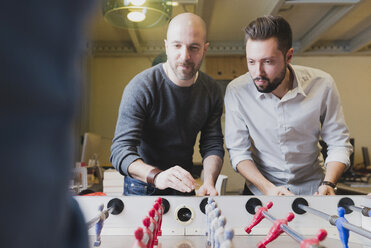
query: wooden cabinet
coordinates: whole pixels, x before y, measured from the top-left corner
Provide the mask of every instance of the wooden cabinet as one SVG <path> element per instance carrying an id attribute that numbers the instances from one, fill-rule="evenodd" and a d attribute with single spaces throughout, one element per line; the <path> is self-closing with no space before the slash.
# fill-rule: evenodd
<path id="1" fill-rule="evenodd" d="M 216 80 L 231 80 L 247 72 L 248 71 L 246 61 L 246 56 L 209 56 L 205 58 L 206 66 L 206 73 L 212 77 Z"/>

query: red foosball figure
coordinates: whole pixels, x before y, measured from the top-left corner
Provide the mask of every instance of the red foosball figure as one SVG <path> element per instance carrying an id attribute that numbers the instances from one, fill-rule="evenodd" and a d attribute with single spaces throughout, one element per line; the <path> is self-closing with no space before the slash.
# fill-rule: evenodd
<path id="1" fill-rule="evenodd" d="M 261 213 L 264 211 L 268 211 L 273 205 L 274 204 L 270 201 L 264 208 L 264 206 L 259 208 L 256 212 L 251 223 L 248 227 L 245 228 L 245 232 L 249 234 L 254 226 L 255 226 L 260 223 L 263 218 L 264 220 L 264 215 Z"/>
<path id="2" fill-rule="evenodd" d="M 152 209 L 149 212 L 150 222 L 151 220 L 151 222 L 154 226 L 153 234 L 152 247 L 156 245 L 158 245 L 157 235 L 158 225 L 158 218 L 156 218 L 155 211 L 156 210 Z"/>
<path id="3" fill-rule="evenodd" d="M 134 242 L 131 248 L 146 248 L 146 246 L 142 241 L 143 236 L 144 232 L 143 234 L 143 230 L 140 226 L 135 232 L 134 235 L 136 240 Z"/>
<path id="4" fill-rule="evenodd" d="M 161 229 L 162 221 L 163 210 L 159 203 L 157 202 L 156 202 L 153 207 L 155 207 L 153 208 L 157 211 L 159 219 L 158 220 L 158 230 L 157 235 L 160 236 L 162 235 Z"/>
<path id="5" fill-rule="evenodd" d="M 326 230 L 322 229 L 320 229 L 318 233 L 316 238 L 307 239 L 303 240 L 300 244 L 300 248 L 309 248 L 313 246 L 314 245 L 319 245 L 319 241 L 321 241 L 325 239 L 327 235 L 327 234 Z"/>
<path id="6" fill-rule="evenodd" d="M 161 228 L 162 224 L 162 220 L 164 212 L 164 206 L 162 205 L 162 201 L 163 202 L 161 197 L 159 197 L 156 201 L 159 205 L 159 212 L 161 215 L 160 231 L 159 236 L 163 235 L 162 234 Z"/>
<path id="7" fill-rule="evenodd" d="M 258 243 L 258 247 L 261 248 L 265 248 L 267 244 L 271 242 L 277 238 L 278 236 L 284 232 L 281 227 L 281 224 L 286 224 L 291 221 L 294 217 L 294 215 L 291 211 L 287 216 L 286 219 L 278 219 L 274 221 L 273 225 L 270 230 L 268 234 L 264 240 Z"/>
<path id="8" fill-rule="evenodd" d="M 152 247 L 153 239 L 153 230 L 150 229 L 151 222 L 149 217 L 147 216 L 143 219 L 142 223 L 143 221 L 144 228 L 143 232 L 144 232 L 143 242 L 146 246 L 148 248 L 154 248 Z M 154 226 L 153 227 L 154 229 Z"/>

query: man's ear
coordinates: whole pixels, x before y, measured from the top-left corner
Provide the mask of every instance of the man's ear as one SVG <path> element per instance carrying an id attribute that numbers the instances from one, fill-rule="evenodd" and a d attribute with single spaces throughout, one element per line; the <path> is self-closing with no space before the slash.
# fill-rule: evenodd
<path id="1" fill-rule="evenodd" d="M 204 48 L 204 52 L 206 52 L 207 51 L 210 44 L 208 41 L 206 44 L 205 42 Z"/>
<path id="2" fill-rule="evenodd" d="M 291 48 L 287 51 L 286 58 L 286 62 L 289 63 L 290 63 L 293 57 L 293 50 L 294 52 L 293 48 Z"/>

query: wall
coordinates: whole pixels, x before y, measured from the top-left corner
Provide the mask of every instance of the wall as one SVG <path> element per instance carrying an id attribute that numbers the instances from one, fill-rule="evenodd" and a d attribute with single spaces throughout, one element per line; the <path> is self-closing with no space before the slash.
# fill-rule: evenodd
<path id="1" fill-rule="evenodd" d="M 136 74 L 145 69 L 150 67 L 152 62 L 148 57 L 99 57 L 97 58 L 92 58 L 90 64 L 91 79 L 89 119 L 89 131 L 99 134 L 103 136 L 113 138 L 118 112 L 119 106 L 124 88 L 128 83 Z"/>
<path id="2" fill-rule="evenodd" d="M 331 74 L 335 78 L 341 97 L 343 103 L 346 120 L 352 137 L 355 137 L 355 162 L 358 163 L 362 162 L 361 146 L 367 146 L 371 149 L 371 133 L 369 129 L 371 126 L 371 102 L 369 94 L 371 91 L 370 75 L 371 61 L 370 57 L 297 57 L 293 59 L 293 64 L 305 65 L 323 69 Z M 91 80 L 89 119 L 88 131 L 94 132 L 106 137 L 112 138 L 114 131 L 117 118 L 117 113 L 123 89 L 133 76 L 146 68 L 150 67 L 153 58 L 141 57 L 116 57 L 105 58 L 97 57 L 90 60 L 90 82 Z M 243 179 L 230 167 L 228 154 L 226 153 L 225 161 L 222 173 L 229 176 L 227 191 L 237 191 L 242 189 L 243 183 Z M 197 152 L 194 159 L 199 160 L 199 155 Z M 202 70 L 206 70 L 204 62 Z M 236 59 L 241 60 L 240 55 Z"/>

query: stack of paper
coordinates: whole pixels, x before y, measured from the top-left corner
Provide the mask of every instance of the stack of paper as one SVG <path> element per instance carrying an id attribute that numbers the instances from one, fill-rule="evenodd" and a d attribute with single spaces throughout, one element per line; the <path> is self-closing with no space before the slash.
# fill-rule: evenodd
<path id="1" fill-rule="evenodd" d="M 123 194 L 124 176 L 114 169 L 109 169 L 104 171 L 103 188 L 103 192 L 110 196 L 122 196 Z"/>

